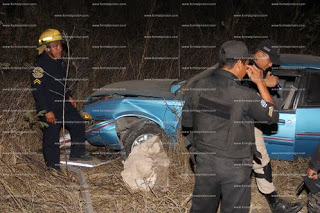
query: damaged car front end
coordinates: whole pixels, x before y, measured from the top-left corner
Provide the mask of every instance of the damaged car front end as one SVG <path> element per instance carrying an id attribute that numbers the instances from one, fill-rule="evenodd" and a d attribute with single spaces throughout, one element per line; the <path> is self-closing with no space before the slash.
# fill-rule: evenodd
<path id="1" fill-rule="evenodd" d="M 109 84 L 96 91 L 86 99 L 85 104 L 81 112 L 82 117 L 87 121 L 86 135 L 86 139 L 91 145 L 98 146 L 105 146 L 114 150 L 124 150 L 127 156 L 131 152 L 132 148 L 155 135 L 159 135 L 164 136 L 169 143 L 175 141 L 177 136 L 176 132 L 180 124 L 179 120 L 184 101 L 182 99 L 180 92 L 181 85 L 185 81 L 179 81 L 162 79 L 160 80 L 147 80 L 125 81 Z"/>

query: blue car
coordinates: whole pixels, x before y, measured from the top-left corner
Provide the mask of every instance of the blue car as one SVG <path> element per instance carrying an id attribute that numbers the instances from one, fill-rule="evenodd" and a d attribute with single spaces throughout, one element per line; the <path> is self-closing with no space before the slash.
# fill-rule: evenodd
<path id="1" fill-rule="evenodd" d="M 86 131 L 86 140 L 93 146 L 106 146 L 114 150 L 122 150 L 128 155 L 134 147 L 153 136 L 163 134 L 171 144 L 179 138 L 177 132 L 180 128 L 180 118 L 184 102 L 182 93 L 195 81 L 211 74 L 217 65 L 208 69 L 187 80 L 159 79 L 154 79 L 123 81 L 109 84 L 99 89 L 87 98 L 81 113 L 83 118 L 89 122 Z M 272 159 L 292 160 L 296 157 L 308 157 L 312 156 L 320 139 L 320 57 L 308 55 L 281 54 L 281 66 L 273 68 L 272 73 L 280 78 L 280 88 L 272 88 L 271 93 L 280 111 L 279 124 L 268 126 L 264 132 L 264 137 L 269 155 Z"/>

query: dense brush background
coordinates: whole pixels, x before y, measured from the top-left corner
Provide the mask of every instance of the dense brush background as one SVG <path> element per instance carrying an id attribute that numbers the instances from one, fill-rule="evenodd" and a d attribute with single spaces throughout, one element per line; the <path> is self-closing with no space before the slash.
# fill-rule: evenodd
<path id="1" fill-rule="evenodd" d="M 27 112 L 35 114 L 34 102 L 30 89 L 29 77 L 37 53 L 34 48 L 41 33 L 48 28 L 56 28 L 72 37 L 70 44 L 71 57 L 80 57 L 84 59 L 72 60 L 69 73 L 70 77 L 84 80 L 72 82 L 73 95 L 80 103 L 78 107 L 80 110 L 82 100 L 96 89 L 108 83 L 125 80 L 160 78 L 186 79 L 217 63 L 217 50 L 223 42 L 242 35 L 262 36 L 276 40 L 281 45 L 304 46 L 300 48 L 283 48 L 281 53 L 298 53 L 319 55 L 320 9 L 318 1 L 293 1 L 307 4 L 303 6 L 272 6 L 271 3 L 282 2 L 278 0 L 271 1 L 233 0 L 216 1 L 216 6 L 183 6 L 181 4 L 194 1 L 143 0 L 111 1 L 115 3 L 126 3 L 126 6 L 95 6 L 91 4 L 99 1 L 70 0 L 66 1 L 55 0 L 49 1 L 34 1 L 35 6 L 4 6 L 2 1 L 0 8 L 0 83 L 1 99 L 0 124 L 2 133 L 0 140 L 0 212 L 83 212 L 83 201 L 79 194 L 79 186 L 76 177 L 72 177 L 70 182 L 64 175 L 54 176 L 46 170 L 40 150 L 42 135 L 38 126 L 31 127 L 24 117 Z M 166 190 L 147 194 L 143 193 L 131 194 L 122 183 L 120 175 L 122 168 L 121 160 L 93 169 L 83 169 L 87 176 L 95 212 L 185 212 L 191 207 L 188 198 L 192 192 L 194 178 L 188 166 L 184 148 L 179 146 L 176 153 L 170 155 L 173 162 L 169 186 Z M 296 200 L 293 196 L 294 190 L 301 180 L 300 175 L 305 172 L 307 161 L 302 159 L 292 162 L 272 161 L 275 175 L 275 183 L 284 199 Z M 269 212 L 266 201 L 257 191 L 255 183 L 253 183 L 252 212 Z M 262 39 L 242 39 L 253 53 L 255 47 Z M 148 14 L 173 14 L 179 17 L 154 18 L 144 16 Z M 186 24 L 216 24 L 214 28 L 196 27 L 181 27 Z M 272 24 L 301 24 L 305 27 L 271 27 Z M 235 14 L 266 14 L 266 17 L 236 17 Z M 100 24 L 124 24 L 126 27 L 93 27 Z M 86 17 L 57 17 L 56 14 L 82 14 Z M 37 27 L 7 27 L 11 24 L 33 24 Z M 148 39 L 144 36 L 172 36 L 172 38 L 161 39 L 157 38 Z M 189 45 L 210 46 L 209 48 L 185 48 Z M 93 48 L 100 45 L 105 46 L 122 46 L 122 48 Z M 119 67 L 115 69 L 98 70 L 93 67 Z M 167 57 L 162 60 L 151 60 L 150 57 Z M 304 193 L 299 199 L 305 202 L 306 198 Z M 18 48 L 14 46 L 30 46 L 26 48 Z"/>

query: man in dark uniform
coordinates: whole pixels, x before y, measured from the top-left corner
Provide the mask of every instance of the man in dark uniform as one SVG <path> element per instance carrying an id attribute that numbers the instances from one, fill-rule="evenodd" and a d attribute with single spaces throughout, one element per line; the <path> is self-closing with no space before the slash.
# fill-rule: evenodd
<path id="1" fill-rule="evenodd" d="M 31 83 L 36 104 L 37 112 L 45 110 L 45 117 L 40 118 L 42 121 L 48 123 L 49 127 L 43 129 L 43 153 L 45 162 L 48 167 L 53 168 L 60 171 L 60 160 L 59 131 L 62 126 L 63 110 L 63 102 L 65 102 L 65 125 L 71 136 L 72 143 L 71 147 L 70 160 L 91 160 L 90 156 L 86 155 L 85 150 L 85 123 L 76 109 L 76 102 L 72 97 L 69 89 L 67 85 L 65 95 L 64 93 L 64 89 L 66 82 L 66 74 L 65 70 L 62 66 L 62 62 L 61 58 L 62 54 L 62 37 L 60 31 L 53 29 L 49 29 L 41 34 L 39 41 L 39 47 L 37 48 L 39 56 L 35 64 L 35 67 L 31 75 Z"/>
<path id="2" fill-rule="evenodd" d="M 294 213 L 298 212 L 302 209 L 303 205 L 302 203 L 290 203 L 284 200 L 279 198 L 277 194 L 276 189 L 272 180 L 272 170 L 270 160 L 265 144 L 263 137 L 263 125 L 256 124 L 254 129 L 255 135 L 255 142 L 257 151 L 262 155 L 258 160 L 254 160 L 253 164 L 253 168 L 256 179 L 256 181 L 259 191 L 266 197 L 271 209 L 273 213 Z M 278 86 L 279 78 L 273 75 L 269 70 L 273 65 L 280 65 L 280 52 L 279 45 L 275 41 L 271 40 L 264 40 L 258 44 L 257 48 L 253 56 L 254 60 L 251 61 L 251 63 L 258 68 L 263 72 L 263 79 L 265 83 L 268 88 L 273 88 Z M 248 78 L 244 78 L 243 85 L 256 90 L 258 93 L 259 91 L 255 83 Z"/>
<path id="3" fill-rule="evenodd" d="M 315 185 L 319 183 L 316 181 L 319 181 L 318 172 L 320 169 L 320 142 L 317 147 L 313 156 L 309 162 L 307 170 L 307 174 L 310 179 L 313 180 Z M 312 192 L 310 191 L 308 195 L 308 205 L 307 203 L 308 211 L 310 213 L 315 213 L 320 212 L 320 192 Z"/>
<path id="4" fill-rule="evenodd" d="M 317 147 L 313 156 L 309 162 L 309 166 L 307 170 L 307 174 L 310 179 L 314 180 L 318 179 L 318 172 L 320 169 L 320 142 Z"/>
<path id="5" fill-rule="evenodd" d="M 220 49 L 219 60 L 219 68 L 214 71 L 212 75 L 207 78 L 198 81 L 194 83 L 189 94 L 186 98 L 182 113 L 182 122 L 183 130 L 188 130 L 193 133 L 193 145 L 197 151 L 197 168 L 192 203 L 191 212 L 212 212 L 216 211 L 221 198 L 221 212 L 249 212 L 251 196 L 251 175 L 254 147 L 254 120 L 263 121 L 267 123 L 277 123 L 279 115 L 272 98 L 262 78 L 262 72 L 255 67 L 248 65 L 248 50 L 244 43 L 239 41 L 230 41 L 223 44 Z M 240 80 L 247 74 L 258 87 L 261 97 L 254 90 L 244 87 L 240 84 Z"/>

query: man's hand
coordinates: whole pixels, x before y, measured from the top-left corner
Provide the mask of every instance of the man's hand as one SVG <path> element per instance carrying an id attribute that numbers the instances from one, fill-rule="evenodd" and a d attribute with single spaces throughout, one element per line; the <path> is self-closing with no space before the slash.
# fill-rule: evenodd
<path id="1" fill-rule="evenodd" d="M 77 106 L 77 104 L 75 100 L 70 96 L 69 99 L 70 102 L 73 106 L 75 109 Z"/>
<path id="2" fill-rule="evenodd" d="M 309 179 L 316 180 L 318 178 L 317 173 L 318 172 L 313 170 L 309 168 L 307 170 L 307 174 L 309 178 Z"/>
<path id="3" fill-rule="evenodd" d="M 45 117 L 48 123 L 56 124 L 56 121 L 54 113 L 51 111 L 47 113 L 46 112 Z"/>
<path id="4" fill-rule="evenodd" d="M 279 78 L 276 76 L 272 76 L 270 70 L 267 74 L 265 80 L 264 78 L 267 87 L 275 87 L 279 81 Z"/>
<path id="5" fill-rule="evenodd" d="M 270 94 L 263 78 L 263 75 L 262 70 L 261 70 L 254 65 L 247 65 L 247 69 L 248 68 L 246 71 L 248 75 L 252 82 L 254 82 L 257 86 L 260 94 L 263 99 L 268 102 L 275 105 L 275 103 L 271 95 Z"/>
<path id="6" fill-rule="evenodd" d="M 252 82 L 256 83 L 254 84 L 258 84 L 262 82 L 263 82 L 263 75 L 262 70 L 261 70 L 254 65 L 247 65 L 247 69 L 246 71 L 248 75 Z"/>

